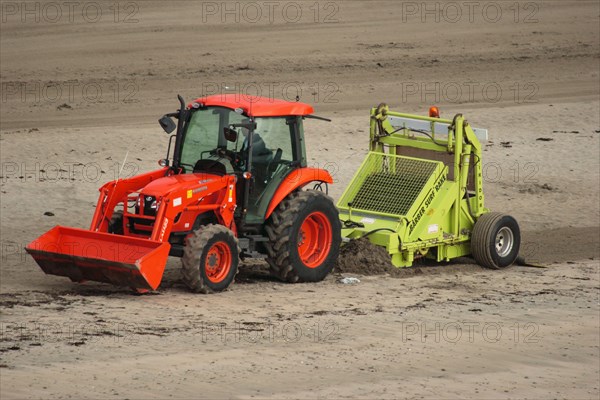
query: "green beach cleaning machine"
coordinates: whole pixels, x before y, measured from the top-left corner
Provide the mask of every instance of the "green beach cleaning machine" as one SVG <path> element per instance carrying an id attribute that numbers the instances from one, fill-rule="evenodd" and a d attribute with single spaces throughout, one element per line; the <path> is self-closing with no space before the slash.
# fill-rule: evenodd
<path id="1" fill-rule="evenodd" d="M 342 222 L 342 235 L 346 240 L 366 237 L 374 244 L 385 248 L 391 256 L 392 264 L 397 267 L 409 267 L 417 259 L 425 257 L 440 262 L 471 255 L 482 266 L 495 269 L 504 268 L 514 263 L 518 256 L 521 238 L 519 226 L 514 218 L 508 215 L 490 211 L 485 207 L 483 186 L 481 141 L 487 140 L 487 130 L 471 127 L 462 114 L 457 114 L 452 120 L 440 118 L 437 107 L 431 107 L 428 117 L 390 111 L 387 105 L 382 104 L 371 110 L 369 152 L 337 204 Z"/>

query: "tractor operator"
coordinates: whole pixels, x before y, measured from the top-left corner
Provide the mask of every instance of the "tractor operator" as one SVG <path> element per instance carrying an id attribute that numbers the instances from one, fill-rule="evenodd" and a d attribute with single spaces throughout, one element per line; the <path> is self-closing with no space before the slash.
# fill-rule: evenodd
<path id="1" fill-rule="evenodd" d="M 268 149 L 264 141 L 260 135 L 255 131 L 252 136 L 252 159 L 253 163 L 262 164 L 268 164 L 272 158 L 272 150 Z M 250 133 L 249 129 L 242 127 L 241 131 L 244 137 L 243 143 L 239 153 L 239 154 L 244 166 L 247 160 L 248 138 L 249 133 Z M 249 123 L 251 120 L 244 120 L 243 123 Z"/>

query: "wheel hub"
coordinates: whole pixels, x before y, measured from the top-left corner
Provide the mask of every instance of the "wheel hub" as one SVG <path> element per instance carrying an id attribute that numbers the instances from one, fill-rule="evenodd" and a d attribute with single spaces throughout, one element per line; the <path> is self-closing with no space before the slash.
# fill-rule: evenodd
<path id="1" fill-rule="evenodd" d="M 304 230 L 301 230 L 299 234 L 298 243 L 298 247 L 301 247 L 305 242 L 306 238 L 306 234 Z"/>
<path id="2" fill-rule="evenodd" d="M 213 268 L 217 265 L 219 260 L 217 259 L 219 258 L 217 254 L 215 253 L 210 253 L 208 257 L 208 265 Z"/>
<path id="3" fill-rule="evenodd" d="M 329 253 L 332 240 L 332 231 L 331 224 L 326 215 L 320 212 L 314 212 L 305 218 L 298 233 L 298 253 L 303 263 L 310 268 L 316 268 L 321 265 Z"/>
<path id="4" fill-rule="evenodd" d="M 507 227 L 503 227 L 503 228 L 499 230 L 496 236 L 495 245 L 496 250 L 497 254 L 501 257 L 505 257 L 512 251 L 514 240 L 514 236 L 512 230 Z"/>
<path id="5" fill-rule="evenodd" d="M 206 256 L 204 268 L 205 270 L 206 276 L 212 283 L 218 283 L 224 280 L 227 276 L 231 268 L 232 256 L 228 246 L 225 242 L 216 242 L 209 250 Z"/>

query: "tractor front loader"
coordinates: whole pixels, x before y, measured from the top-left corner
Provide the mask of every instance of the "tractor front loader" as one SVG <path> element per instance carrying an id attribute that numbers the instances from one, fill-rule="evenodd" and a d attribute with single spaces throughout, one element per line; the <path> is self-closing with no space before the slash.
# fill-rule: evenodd
<path id="1" fill-rule="evenodd" d="M 484 205 L 481 144 L 479 138 L 487 139 L 487 130 L 472 128 L 460 113 L 451 120 L 439 118 L 437 107 L 431 107 L 429 117 L 392 112 L 387 105 L 382 104 L 371 110 L 370 139 L 370 151 L 339 201 L 340 218 L 344 221 L 342 235 L 349 239 L 367 237 L 374 244 L 385 247 L 391 256 L 392 263 L 398 267 L 411 266 L 416 259 L 426 257 L 439 262 L 472 255 L 481 266 L 498 269 L 511 265 L 517 258 L 520 245 L 520 231 L 516 220 L 510 216 L 488 210 Z"/>
<path id="2" fill-rule="evenodd" d="M 266 258 L 273 274 L 282 280 L 290 282 L 323 280 L 332 269 L 338 254 L 341 239 L 339 214 L 330 198 L 320 190 L 301 190 L 313 181 L 319 189 L 334 181 L 326 170 L 307 167 L 303 126 L 303 119 L 312 117 L 313 108 L 308 104 L 263 98 L 246 99 L 236 93 L 199 98 L 186 106 L 181 96 L 179 111 L 163 116 L 158 122 L 170 136 L 166 159 L 159 161 L 160 169 L 130 178 L 113 181 L 102 186 L 94 215 L 88 230 L 57 226 L 30 243 L 26 248 L 45 273 L 69 277 L 74 282 L 95 281 L 130 287 L 140 292 L 157 289 L 160 284 L 168 256 L 182 257 L 182 279 L 191 290 L 204 293 L 225 290 L 234 279 L 240 258 L 251 257 Z"/>

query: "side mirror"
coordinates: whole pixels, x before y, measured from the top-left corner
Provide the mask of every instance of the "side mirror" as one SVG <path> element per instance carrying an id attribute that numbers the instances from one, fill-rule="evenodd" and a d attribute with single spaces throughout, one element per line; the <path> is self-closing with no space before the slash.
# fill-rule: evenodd
<path id="1" fill-rule="evenodd" d="M 226 127 L 224 129 L 224 136 L 227 141 L 232 142 L 236 142 L 238 135 L 238 133 L 233 129 Z"/>
<path id="2" fill-rule="evenodd" d="M 166 115 L 162 117 L 161 117 L 158 122 L 164 131 L 168 134 L 172 133 L 176 128 L 176 125 L 172 119 Z"/>

